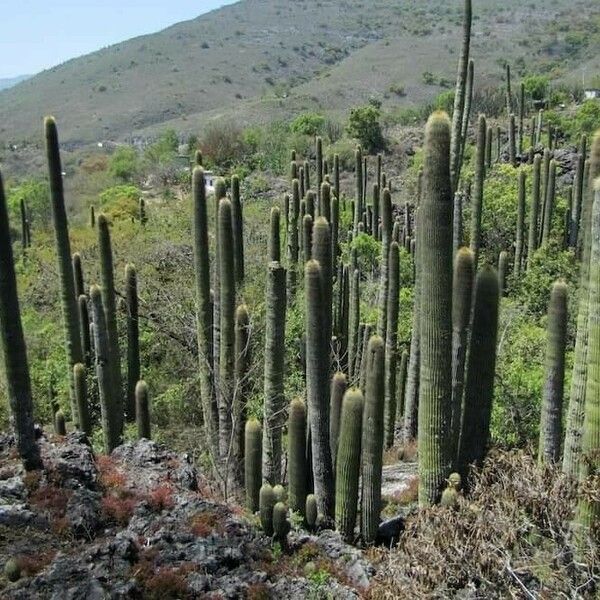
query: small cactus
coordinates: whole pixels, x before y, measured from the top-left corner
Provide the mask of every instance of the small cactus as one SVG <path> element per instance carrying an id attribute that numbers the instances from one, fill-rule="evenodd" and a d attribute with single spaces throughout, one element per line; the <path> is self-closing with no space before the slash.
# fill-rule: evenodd
<path id="1" fill-rule="evenodd" d="M 291 527 L 288 517 L 288 508 L 283 501 L 278 501 L 273 508 L 273 521 L 272 526 L 275 539 L 284 546 L 286 545 L 287 537 Z"/>
<path id="2" fill-rule="evenodd" d="M 13 582 L 13 583 L 17 581 L 21 578 L 21 568 L 19 564 L 15 559 L 11 558 L 6 561 L 4 565 L 4 575 L 8 581 Z"/>
<path id="3" fill-rule="evenodd" d="M 442 494 L 440 504 L 446 507 L 454 507 L 457 505 L 460 492 L 462 477 L 457 473 L 451 473 L 447 481 L 447 487 Z"/>
<path id="4" fill-rule="evenodd" d="M 276 498 L 272 486 L 268 483 L 264 483 L 260 489 L 259 494 L 259 513 L 261 525 L 264 532 L 267 536 L 273 536 L 273 513 L 276 502 Z"/>
<path id="5" fill-rule="evenodd" d="M 313 531 L 317 528 L 318 514 L 319 516 L 316 496 L 314 494 L 310 494 L 306 496 L 305 513 L 305 519 L 309 530 Z"/>
<path id="6" fill-rule="evenodd" d="M 303 514 L 305 510 L 307 477 L 306 438 L 306 405 L 302 399 L 296 399 L 291 402 L 288 427 L 289 499 L 290 508 L 294 511 Z"/>
<path id="7" fill-rule="evenodd" d="M 63 412 L 60 410 L 55 413 L 54 420 L 55 433 L 60 436 L 65 436 L 67 432 L 66 429 L 65 417 Z"/>
<path id="8" fill-rule="evenodd" d="M 149 394 L 148 387 L 145 381 L 138 381 L 135 388 L 135 401 L 136 409 L 135 413 L 137 426 L 138 438 L 145 438 L 149 440 L 151 439 L 150 407 L 149 404 Z"/>
<path id="9" fill-rule="evenodd" d="M 92 432 L 92 425 L 88 403 L 87 390 L 86 373 L 85 366 L 78 362 L 74 367 L 74 371 L 75 393 L 79 419 L 79 429 L 84 432 L 87 436 L 91 436 Z"/>
<path id="10" fill-rule="evenodd" d="M 259 494 L 262 478 L 262 428 L 259 422 L 255 419 L 251 419 L 247 421 L 245 428 L 245 444 L 244 453 L 245 473 L 244 477 L 246 493 L 246 506 L 253 514 L 259 510 Z"/>

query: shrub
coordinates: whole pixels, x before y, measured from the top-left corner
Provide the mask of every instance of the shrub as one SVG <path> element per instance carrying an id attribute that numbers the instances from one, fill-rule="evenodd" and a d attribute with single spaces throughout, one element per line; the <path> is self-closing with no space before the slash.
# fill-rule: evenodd
<path id="1" fill-rule="evenodd" d="M 99 198 L 102 211 L 113 220 L 127 219 L 138 217 L 139 209 L 139 200 L 141 193 L 139 189 L 132 185 L 117 185 L 106 190 L 100 194 Z"/>
<path id="2" fill-rule="evenodd" d="M 323 133 L 326 120 L 324 116 L 316 113 L 305 113 L 298 116 L 291 124 L 290 128 L 292 132 L 305 135 L 314 136 L 319 135 Z"/>
<path id="3" fill-rule="evenodd" d="M 139 171 L 139 166 L 138 155 L 134 148 L 127 146 L 123 146 L 118 148 L 110 158 L 109 165 L 109 173 L 114 177 L 124 182 L 130 182 L 135 178 Z"/>
<path id="4" fill-rule="evenodd" d="M 241 129 L 237 125 L 227 120 L 212 123 L 206 128 L 199 146 L 208 165 L 225 169 L 229 168 L 244 158 L 246 148 Z"/>
<path id="5" fill-rule="evenodd" d="M 366 106 L 357 108 L 351 110 L 349 120 L 346 128 L 349 135 L 358 140 L 365 150 L 370 153 L 376 152 L 384 148 L 384 141 L 380 121 L 381 113 L 380 109 L 370 104 Z"/>
<path id="6" fill-rule="evenodd" d="M 153 165 L 168 162 L 174 158 L 178 149 L 179 141 L 176 131 L 173 129 L 168 129 L 161 133 L 156 142 L 146 148 L 144 154 L 146 159 Z"/>
<path id="7" fill-rule="evenodd" d="M 545 99 L 548 91 L 549 83 L 549 78 L 543 75 L 529 75 L 524 77 L 523 81 L 525 88 L 526 95 L 535 101 L 540 101 Z"/>
<path id="8" fill-rule="evenodd" d="M 35 227 L 45 228 L 51 226 L 51 206 L 48 200 L 49 196 L 49 192 L 48 183 L 35 180 L 26 180 L 18 185 L 8 189 L 7 202 L 12 224 L 15 225 L 20 222 L 20 201 L 24 200 L 28 209 L 31 222 Z"/>

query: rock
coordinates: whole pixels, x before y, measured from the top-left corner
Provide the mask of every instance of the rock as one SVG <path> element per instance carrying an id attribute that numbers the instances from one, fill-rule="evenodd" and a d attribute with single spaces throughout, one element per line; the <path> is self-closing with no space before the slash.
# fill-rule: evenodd
<path id="1" fill-rule="evenodd" d="M 397 516 L 382 522 L 379 526 L 376 541 L 376 543 L 385 546 L 389 548 L 398 542 L 401 535 L 405 528 L 405 519 L 401 516 Z"/>
<path id="2" fill-rule="evenodd" d="M 8 504 L 20 502 L 24 502 L 26 498 L 26 489 L 21 477 L 15 476 L 7 479 L 0 480 L 0 502 Z"/>
<path id="3" fill-rule="evenodd" d="M 33 527 L 44 529 L 49 527 L 48 521 L 45 517 L 30 510 L 27 504 L 23 503 L 16 504 L 12 503 L 6 504 L 0 503 L 0 525 L 16 528 Z"/>
<path id="4" fill-rule="evenodd" d="M 71 496 L 68 502 L 65 515 L 69 523 L 73 533 L 78 538 L 93 539 L 100 526 L 101 516 L 101 511 L 100 506 L 101 494 L 82 488 L 75 491 Z"/>
<path id="5" fill-rule="evenodd" d="M 78 432 L 72 432 L 67 435 L 62 444 L 51 444 L 47 442 L 41 444 L 42 456 L 45 469 L 52 474 L 54 480 L 59 479 L 56 483 L 72 489 L 82 486 L 94 490 L 96 486 L 98 474 L 93 452 L 85 434 Z"/>

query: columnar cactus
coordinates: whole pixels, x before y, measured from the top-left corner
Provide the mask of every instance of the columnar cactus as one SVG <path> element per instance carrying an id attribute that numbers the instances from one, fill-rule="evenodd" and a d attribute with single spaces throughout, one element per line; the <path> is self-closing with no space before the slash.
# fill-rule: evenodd
<path id="1" fill-rule="evenodd" d="M 408 351 L 404 349 L 401 356 L 400 365 L 398 372 L 398 383 L 397 388 L 398 392 L 397 409 L 397 419 L 401 424 L 405 409 L 405 394 L 407 377 L 407 373 L 409 357 Z"/>
<path id="2" fill-rule="evenodd" d="M 589 166 L 589 178 L 587 182 L 587 192 L 584 197 L 581 215 L 580 237 L 582 246 L 582 257 L 580 275 L 580 289 L 574 362 L 563 455 L 563 471 L 573 477 L 577 477 L 580 470 L 582 448 L 583 426 L 585 409 L 589 358 L 589 329 L 588 325 L 590 290 L 591 281 L 590 277 L 591 269 L 590 260 L 592 244 L 592 207 L 594 203 L 593 181 L 600 175 L 600 130 L 594 136 L 591 147 Z M 584 186 L 586 182 L 584 177 Z"/>
<path id="3" fill-rule="evenodd" d="M 471 0 L 465 0 L 464 5 L 463 31 L 462 46 L 458 66 L 458 70 L 454 100 L 454 107 L 452 125 L 451 160 L 451 166 L 453 189 L 457 188 L 460 175 L 460 168 L 461 148 L 463 143 L 462 136 L 462 127 L 464 111 L 466 101 L 469 60 L 471 36 L 472 16 L 472 9 Z"/>
<path id="4" fill-rule="evenodd" d="M 200 378 L 200 386 L 204 424 L 214 459 L 218 456 L 218 433 L 219 427 L 217 398 L 214 390 L 213 367 L 213 309 L 211 299 L 207 208 L 204 172 L 201 167 L 194 167 L 192 179 L 194 246 L 194 262 L 196 293 L 197 319 L 197 332 Z"/>
<path id="5" fill-rule="evenodd" d="M 372 324 L 365 324 L 362 335 L 362 348 L 360 356 L 360 360 L 356 368 L 357 372 L 359 375 L 359 386 L 361 390 L 366 390 L 367 372 L 368 347 L 371 337 L 374 333 Z"/>
<path id="6" fill-rule="evenodd" d="M 288 508 L 284 502 L 280 501 L 275 504 L 273 511 L 273 533 L 276 540 L 283 546 L 285 546 L 287 542 L 287 535 L 291 529 L 291 525 L 288 519 Z"/>
<path id="7" fill-rule="evenodd" d="M 140 197 L 138 205 L 139 219 L 141 226 L 145 226 L 147 222 L 147 215 L 146 210 L 145 201 L 143 197 Z"/>
<path id="8" fill-rule="evenodd" d="M 339 202 L 338 197 L 334 196 L 331 203 L 331 253 L 332 273 L 336 272 L 338 262 L 339 246 Z"/>
<path id="9" fill-rule="evenodd" d="M 2 346 L 2 355 L 5 367 L 7 393 L 13 424 L 17 449 L 25 468 L 29 470 L 39 469 L 43 466 L 35 437 L 31 385 L 25 340 L 23 333 L 16 280 L 8 214 L 2 178 L 0 173 L 0 335 Z"/>
<path id="10" fill-rule="evenodd" d="M 245 431 L 244 462 L 245 467 L 244 472 L 244 476 L 246 495 L 246 506 L 253 514 L 259 510 L 259 494 L 262 482 L 262 429 L 260 423 L 255 419 L 251 419 L 246 422 Z"/>
<path id="11" fill-rule="evenodd" d="M 590 258 L 588 342 L 587 358 L 588 362 L 583 429 L 579 476 L 579 480 L 582 487 L 594 480 L 600 470 L 600 180 L 596 179 L 590 187 L 595 189 L 590 231 L 591 245 Z M 593 532 L 600 521 L 600 502 L 598 498 L 585 493 L 580 496 L 577 511 L 577 522 L 586 534 Z M 593 156 L 597 149 L 598 133 L 596 135 L 592 149 Z"/>
<path id="12" fill-rule="evenodd" d="M 98 218 L 98 238 L 99 244 L 102 300 L 106 318 L 106 328 L 110 345 L 111 359 L 110 364 L 112 385 L 114 390 L 114 398 L 115 422 L 120 437 L 122 437 L 124 416 L 122 390 L 120 355 L 117 320 L 116 297 L 114 282 L 114 273 L 112 249 L 108 219 L 101 213 Z"/>
<path id="13" fill-rule="evenodd" d="M 322 141 L 321 137 L 317 136 L 316 141 L 316 164 L 317 180 L 316 184 L 317 190 L 317 196 L 320 201 L 321 187 L 323 180 L 323 160 Z"/>
<path id="14" fill-rule="evenodd" d="M 533 168 L 532 197 L 530 217 L 528 241 L 527 264 L 528 270 L 531 266 L 533 257 L 538 246 L 538 222 L 541 197 L 541 158 L 537 153 L 534 158 Z"/>
<path id="15" fill-rule="evenodd" d="M 517 145 L 516 138 L 516 130 L 515 115 L 511 113 L 509 120 L 509 164 L 516 168 L 516 149 Z"/>
<path id="16" fill-rule="evenodd" d="M 485 157 L 486 169 L 489 171 L 492 167 L 492 158 L 493 136 L 493 128 L 490 126 L 488 126 L 486 137 L 486 148 Z"/>
<path id="17" fill-rule="evenodd" d="M 96 223 L 95 214 L 95 209 L 93 205 L 91 206 L 90 207 L 90 224 L 91 228 L 94 228 Z"/>
<path id="18" fill-rule="evenodd" d="M 78 299 L 78 313 L 80 326 L 81 342 L 84 358 L 84 362 L 87 367 L 91 366 L 92 354 L 89 313 L 88 308 L 88 298 L 84 295 L 80 295 Z"/>
<path id="19" fill-rule="evenodd" d="M 137 382 L 135 389 L 135 401 L 136 409 L 135 413 L 137 426 L 138 439 L 145 438 L 149 440 L 151 439 L 150 407 L 148 386 L 145 381 L 141 380 Z"/>
<path id="20" fill-rule="evenodd" d="M 463 223 L 462 194 L 457 191 L 454 195 L 453 220 L 453 250 L 455 254 L 463 244 Z"/>
<path id="21" fill-rule="evenodd" d="M 29 234 L 29 229 L 27 211 L 25 200 L 21 197 L 20 203 L 21 231 L 21 239 L 23 252 L 25 252 L 30 245 Z"/>
<path id="22" fill-rule="evenodd" d="M 552 223 L 554 208 L 556 189 L 556 180 L 557 164 L 555 160 L 550 160 L 546 198 L 543 213 L 543 223 L 541 241 L 541 245 L 546 245 L 549 240 Z"/>
<path id="23" fill-rule="evenodd" d="M 395 430 L 397 406 L 397 391 L 396 386 L 397 364 L 397 338 L 399 307 L 400 271 L 399 245 L 394 241 L 390 246 L 388 263 L 389 277 L 387 299 L 387 331 L 385 339 L 385 445 L 388 449 L 393 445 Z"/>
<path id="24" fill-rule="evenodd" d="M 451 410 L 451 402 L 452 277 L 452 193 L 449 164 L 450 124 L 447 115 L 438 112 L 431 115 L 426 128 L 424 167 L 424 186 L 419 218 L 419 258 L 422 270 L 419 294 L 421 346 L 418 425 L 419 481 L 419 501 L 421 505 L 427 505 L 438 501 L 450 468 L 451 459 L 447 433 Z M 478 155 L 478 169 L 483 170 L 483 147 L 486 129 L 484 119 L 480 118 L 480 129 Z"/>
<path id="25" fill-rule="evenodd" d="M 308 195 L 311 185 L 310 187 L 310 163 L 307 161 L 305 161 L 303 166 L 304 184 L 305 191 Z"/>
<path id="26" fill-rule="evenodd" d="M 559 280 L 552 287 L 548 313 L 548 336 L 546 352 L 545 377 L 540 425 L 540 433 L 538 454 L 539 462 L 557 463 L 560 457 L 560 452 L 562 436 L 562 418 L 564 383 L 566 338 L 568 313 L 567 314 L 568 291 L 566 284 Z"/>
<path id="27" fill-rule="evenodd" d="M 373 209 L 372 218 L 373 223 L 372 232 L 372 236 L 376 239 L 378 239 L 378 227 L 380 220 L 380 206 L 381 202 L 380 197 L 380 189 L 377 183 L 373 184 L 372 201 L 372 211 Z"/>
<path id="28" fill-rule="evenodd" d="M 321 191 L 319 203 L 319 216 L 324 217 L 329 223 L 331 220 L 331 187 L 329 183 L 325 182 L 321 186 Z"/>
<path id="29" fill-rule="evenodd" d="M 330 401 L 330 443 L 332 462 L 335 470 L 338 447 L 338 443 L 340 428 L 340 423 L 343 398 L 347 388 L 347 376 L 343 373 L 339 372 L 333 375 L 331 384 Z"/>
<path id="30" fill-rule="evenodd" d="M 496 356 L 496 346 L 498 319 L 499 291 L 498 275 L 494 269 L 486 266 L 478 273 L 476 278 L 471 336 L 467 361 L 464 398 L 457 464 L 459 472 L 465 481 L 471 464 L 481 465 L 487 449 L 493 397 Z"/>
<path id="31" fill-rule="evenodd" d="M 132 422 L 135 418 L 135 391 L 137 383 L 140 379 L 141 368 L 139 340 L 139 317 L 137 283 L 137 273 L 134 265 L 128 263 L 125 270 L 126 303 L 127 309 L 127 417 Z"/>
<path id="32" fill-rule="evenodd" d="M 498 266 L 499 292 L 501 298 L 506 295 L 506 291 L 508 271 L 508 253 L 505 251 L 501 251 L 499 255 Z"/>
<path id="33" fill-rule="evenodd" d="M 467 144 L 468 131 L 474 92 L 474 62 L 471 58 L 468 65 L 467 80 L 467 89 L 465 103 L 462 120 L 461 139 L 461 152 L 460 163 L 461 168 L 464 161 L 464 156 Z M 459 174 L 459 181 L 460 179 L 460 172 Z"/>
<path id="34" fill-rule="evenodd" d="M 242 460 L 244 456 L 244 434 L 246 419 L 246 407 L 250 393 L 250 383 L 249 379 L 251 362 L 250 333 L 250 318 L 246 305 L 239 305 L 235 314 L 235 386 L 232 406 L 234 431 L 233 436 L 233 456 L 237 458 L 236 475 L 239 482 L 243 484 Z"/>
<path id="35" fill-rule="evenodd" d="M 283 425 L 284 393 L 285 324 L 286 312 L 286 278 L 285 269 L 277 262 L 271 262 L 268 267 L 266 299 L 266 306 L 264 386 L 264 410 L 263 459 L 263 479 L 273 485 L 281 483 L 282 429 Z"/>
<path id="36" fill-rule="evenodd" d="M 266 536 L 272 536 L 274 532 L 273 529 L 273 511 L 276 501 L 272 486 L 268 483 L 264 483 L 260 489 L 259 494 L 259 515 L 262 528 Z"/>
<path id="37" fill-rule="evenodd" d="M 290 405 L 288 428 L 289 502 L 290 507 L 293 511 L 304 514 L 306 502 L 308 474 L 307 474 L 306 439 L 306 406 L 303 400 L 298 398 L 292 401 Z"/>
<path id="38" fill-rule="evenodd" d="M 311 435 L 312 467 L 315 493 L 320 513 L 327 517 L 332 517 L 334 508 L 333 471 L 329 441 L 329 389 L 328 382 L 330 366 L 329 361 L 329 339 L 325 336 L 324 312 L 331 307 L 326 306 L 323 285 L 324 274 L 319 262 L 312 260 L 306 264 L 305 271 L 306 309 L 306 378 L 309 418 Z"/>
<path id="39" fill-rule="evenodd" d="M 377 326 L 378 335 L 385 340 L 387 328 L 387 307 L 388 283 L 388 264 L 393 221 L 392 213 L 391 196 L 389 190 L 385 189 L 382 194 L 381 198 L 382 244 L 382 250 L 380 268 L 380 282 L 378 304 L 379 304 L 378 327 Z"/>
<path id="40" fill-rule="evenodd" d="M 518 148 L 519 156 L 523 154 L 524 141 L 524 137 L 525 105 L 525 83 L 522 81 L 520 85 L 519 117 L 518 142 Z"/>
<path id="41" fill-rule="evenodd" d="M 74 382 L 72 374 L 74 365 L 83 361 L 83 355 L 80 336 L 77 303 L 71 261 L 71 253 L 67 218 L 64 198 L 61 163 L 56 122 L 53 117 L 46 117 L 44 123 L 52 209 L 61 293 L 62 312 L 65 334 L 66 351 L 70 376 L 70 392 L 71 408 L 74 420 L 78 421 L 75 402 Z"/>
<path id="42" fill-rule="evenodd" d="M 313 223 L 313 219 L 310 214 L 305 214 L 303 218 L 303 249 L 304 261 L 307 262 L 311 260 L 312 256 L 312 243 Z"/>
<path id="43" fill-rule="evenodd" d="M 305 516 L 305 520 L 309 530 L 315 530 L 319 516 L 317 501 L 315 494 L 310 494 L 306 496 Z"/>
<path id="44" fill-rule="evenodd" d="M 362 215 L 363 209 L 362 203 L 363 185 L 363 169 L 362 150 L 360 146 L 357 146 L 355 153 L 355 182 L 356 186 L 355 197 L 354 222 L 354 233 L 358 232 L 358 225 Z"/>
<path id="45" fill-rule="evenodd" d="M 80 253 L 74 253 L 72 257 L 72 266 L 75 289 L 76 298 L 80 298 L 78 297 L 85 294 L 85 288 L 83 271 L 81 257 Z"/>
<path id="46" fill-rule="evenodd" d="M 339 452 L 336 467 L 336 495 L 335 512 L 336 526 L 345 541 L 350 542 L 354 541 L 359 489 L 362 429 L 364 400 L 361 391 L 354 388 L 346 392 L 343 398 L 340 422 Z"/>
<path id="47" fill-rule="evenodd" d="M 511 83 L 511 72 L 510 65 L 506 63 L 506 104 L 507 114 L 510 115 L 513 113 L 513 101 Z"/>
<path id="48" fill-rule="evenodd" d="M 583 198 L 584 184 L 584 171 L 585 159 L 584 155 L 579 154 L 578 157 L 573 185 L 573 201 L 572 216 L 570 228 L 569 243 L 569 247 L 575 249 L 577 246 L 578 236 L 581 214 L 581 210 Z"/>
<path id="49" fill-rule="evenodd" d="M 64 413 L 60 410 L 55 413 L 54 418 L 54 425 L 55 433 L 60 436 L 66 436 L 67 433 Z"/>
<path id="50" fill-rule="evenodd" d="M 360 274 L 357 268 L 352 272 L 352 279 L 350 287 L 349 315 L 348 320 L 348 347 L 347 351 L 348 357 L 348 375 L 351 381 L 354 376 L 354 367 L 358 345 L 358 335 L 360 316 Z"/>
<path id="51" fill-rule="evenodd" d="M 468 248 L 461 248 L 455 258 L 453 284 L 452 315 L 452 401 L 450 435 L 452 460 L 455 462 L 458 445 L 460 431 L 462 402 L 463 397 L 468 338 L 472 304 L 474 273 L 474 259 L 473 252 Z"/>
<path id="52" fill-rule="evenodd" d="M 300 189 L 298 179 L 294 179 L 292 183 L 292 196 L 289 213 L 287 235 L 287 294 L 288 304 L 292 303 L 295 297 L 297 278 L 297 266 L 299 254 L 298 222 L 300 211 Z"/>
<path id="53" fill-rule="evenodd" d="M 244 257 L 243 224 L 243 218 L 242 205 L 240 195 L 240 181 L 238 175 L 233 175 L 231 179 L 231 191 L 232 219 L 234 254 L 235 280 L 236 286 L 240 287 L 243 283 L 245 274 Z"/>
<path id="54" fill-rule="evenodd" d="M 332 298 L 333 294 L 332 283 L 332 278 L 333 274 L 332 267 L 331 232 L 328 222 L 325 217 L 318 217 L 315 222 L 313 229 L 313 241 L 312 258 L 318 262 L 321 269 L 323 302 L 323 306 L 321 312 L 322 334 L 325 341 L 325 353 L 319 358 L 329 366 L 330 347 L 332 334 Z M 329 374 L 329 367 L 326 372 Z"/>
<path id="55" fill-rule="evenodd" d="M 275 206 L 271 208 L 270 219 L 270 225 L 268 243 L 268 251 L 269 261 L 280 262 L 281 258 L 280 241 L 280 209 Z"/>
<path id="56" fill-rule="evenodd" d="M 480 245 L 481 243 L 481 227 L 485 174 L 485 140 L 487 129 L 485 116 L 480 115 L 478 120 L 477 139 L 477 145 L 475 163 L 475 175 L 472 202 L 470 246 L 474 254 L 475 267 L 477 265 Z"/>
<path id="57" fill-rule="evenodd" d="M 121 443 L 122 433 L 122 412 L 121 399 L 116 390 L 114 384 L 112 363 L 115 356 L 111 351 L 106 319 L 101 290 L 98 286 L 93 285 L 90 290 L 90 297 L 92 306 L 94 323 L 96 371 L 100 401 L 101 417 L 105 453 L 108 454 Z"/>
<path id="58" fill-rule="evenodd" d="M 79 419 L 79 429 L 87 435 L 90 436 L 92 433 L 92 423 L 89 409 L 87 391 L 86 371 L 85 366 L 81 363 L 77 363 L 74 367 L 74 375 L 76 402 L 77 403 Z"/>
<path id="59" fill-rule="evenodd" d="M 361 533 L 364 543 L 369 544 L 373 543 L 377 534 L 379 523 L 381 507 L 381 495 L 382 463 L 384 439 L 384 368 L 385 348 L 383 338 L 374 335 L 369 341 L 367 353 L 367 374 L 362 429 L 362 460 Z"/>
<path id="60" fill-rule="evenodd" d="M 518 193 L 516 238 L 514 264 L 513 271 L 516 278 L 518 278 L 520 274 L 523 261 L 524 251 L 525 221 L 526 178 L 526 173 L 522 168 L 519 172 L 518 183 Z"/>

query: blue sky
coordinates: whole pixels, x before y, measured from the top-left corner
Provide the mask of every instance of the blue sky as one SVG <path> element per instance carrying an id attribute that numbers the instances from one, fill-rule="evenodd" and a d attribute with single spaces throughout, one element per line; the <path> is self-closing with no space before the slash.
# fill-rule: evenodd
<path id="1" fill-rule="evenodd" d="M 2 31 L 0 37 L 0 78 L 35 73 L 70 59 L 136 36 L 157 31 L 182 20 L 187 20 L 224 5 L 233 3 L 237 0 L 54 0 L 50 2 L 38 0 L 3 0 L 2 5 Z"/>

